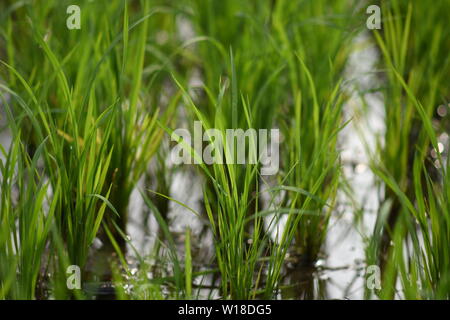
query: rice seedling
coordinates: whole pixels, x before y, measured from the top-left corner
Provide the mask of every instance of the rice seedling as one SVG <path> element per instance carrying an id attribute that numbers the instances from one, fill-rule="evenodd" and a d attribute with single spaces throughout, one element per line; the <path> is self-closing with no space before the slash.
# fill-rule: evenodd
<path id="1" fill-rule="evenodd" d="M 331 214 L 339 210 L 338 192 L 347 190 L 340 157 L 339 133 L 346 124 L 342 113 L 349 98 L 343 82 L 354 38 L 361 30 L 365 6 L 358 1 L 292 0 L 261 1 L 215 0 L 119 0 L 75 1 L 81 12 L 80 29 L 68 27 L 70 0 L 4 0 L 0 4 L 0 139 L 0 299 L 261 299 L 276 299 L 296 290 L 296 298 L 326 297 L 328 283 L 318 274 L 327 269 L 315 263 L 334 249 L 325 247 Z M 448 92 L 446 77 L 450 70 L 447 18 L 448 1 L 437 1 L 430 7 L 423 1 L 377 1 L 382 10 L 382 29 L 371 32 L 380 54 L 381 81 L 385 107 L 385 135 L 372 156 L 370 170 L 379 177 L 381 199 L 376 226 L 368 240 L 365 264 L 382 266 L 381 290 L 365 290 L 365 298 L 448 299 L 450 283 L 448 244 L 450 199 L 448 149 Z M 197 210 L 181 202 L 172 191 L 174 183 L 189 185 L 191 181 L 170 179 L 176 171 L 188 172 L 204 183 Z M 138 250 L 129 227 L 131 209 L 141 200 L 143 238 L 151 238 L 151 249 Z M 171 203 L 183 208 L 204 226 L 206 232 L 178 226 Z M 72 288 L 68 283 L 68 270 L 81 269 L 81 287 Z M 175 150 L 190 160 L 189 167 L 169 161 Z M 193 141 L 180 133 L 194 131 Z M 311 273 L 317 281 L 304 281 Z M 421 20 L 425 10 L 429 20 Z M 208 255 L 200 251 L 208 245 Z"/>
<path id="2" fill-rule="evenodd" d="M 11 65 L 7 65 L 12 77 L 20 78 L 22 83 L 17 84 L 17 91 L 31 96 L 33 104 L 29 110 L 37 110 L 29 116 L 42 115 L 34 121 L 44 128 L 30 128 L 30 145 L 40 143 L 44 136 L 49 135 L 52 147 L 48 152 L 55 155 L 56 161 L 49 160 L 47 164 L 48 172 L 52 182 L 62 179 L 63 192 L 64 196 L 61 200 L 61 211 L 67 213 L 58 219 L 61 230 L 68 230 L 68 249 L 80 252 L 69 252 L 73 263 L 83 265 L 86 259 L 87 249 L 92 242 L 102 221 L 102 214 L 107 210 L 106 220 L 111 219 L 113 214 L 109 207 L 114 207 L 120 217 L 118 225 L 125 230 L 128 200 L 135 183 L 144 172 L 162 137 L 162 130 L 157 129 L 156 122 L 159 112 L 157 107 L 144 104 L 145 98 L 142 94 L 144 59 L 149 16 L 158 13 L 157 8 L 150 12 L 147 2 L 143 2 L 144 16 L 130 25 L 128 21 L 127 4 L 121 5 L 117 2 L 98 19 L 92 19 L 99 11 L 99 4 L 92 4 L 87 8 L 85 17 L 97 21 L 97 25 L 87 24 L 88 31 L 76 36 L 72 33 L 66 47 L 61 47 L 61 40 L 51 33 L 60 30 L 55 26 L 65 20 L 56 18 L 51 21 L 55 27 L 47 31 L 42 26 L 52 9 L 65 8 L 63 3 L 50 3 L 40 11 L 31 10 L 32 4 L 18 10 L 28 10 L 30 22 L 25 31 L 24 38 L 30 33 L 29 43 L 33 46 L 27 53 L 39 52 L 41 70 L 36 76 L 36 67 L 21 67 L 26 71 L 21 74 Z M 118 9 L 123 10 L 123 29 L 114 38 L 100 36 L 109 33 Z M 98 213 L 97 200 L 110 197 L 108 208 L 104 204 Z M 94 42 L 91 33 L 97 29 L 102 31 Z M 15 56 L 15 48 L 11 45 L 11 54 Z M 123 41 L 121 53 L 117 44 Z M 92 231 L 83 230 L 88 226 L 93 227 Z M 167 114 L 176 104 L 172 103 Z M 160 119 L 167 122 L 167 115 Z M 137 58 L 130 61 L 129 56 Z M 42 35 L 46 32 L 47 39 Z"/>
<path id="3" fill-rule="evenodd" d="M 438 153 L 439 177 L 437 181 L 430 176 L 428 168 L 423 160 L 429 150 L 417 148 L 413 161 L 412 188 L 413 195 L 408 195 L 390 173 L 386 170 L 375 171 L 389 188 L 397 195 L 400 206 L 398 221 L 392 231 L 392 245 L 386 254 L 388 255 L 382 289 L 379 293 L 380 298 L 391 299 L 396 295 L 408 299 L 449 299 L 449 257 L 448 253 L 449 197 L 448 190 L 449 176 L 448 171 L 449 167 L 448 156 L 445 158 Z M 434 148 L 439 148 L 437 136 L 433 128 L 431 117 L 427 115 L 424 106 L 413 94 L 408 84 L 396 73 L 399 80 L 423 122 L 424 128 L 424 133 Z M 397 285 L 399 279 L 400 286 Z"/>
<path id="4" fill-rule="evenodd" d="M 448 89 L 445 84 L 445 75 L 449 72 L 448 48 L 446 40 L 448 36 L 441 11 L 448 10 L 448 3 L 441 1 L 436 2 L 436 7 L 429 11 L 433 24 L 424 23 L 422 12 L 424 4 L 420 2 L 382 1 L 384 19 L 382 32 L 374 33 L 386 70 L 386 85 L 383 91 L 385 100 L 386 130 L 384 137 L 384 144 L 379 147 L 380 151 L 374 157 L 373 170 L 384 184 L 385 191 L 376 226 L 367 250 L 367 264 L 379 263 L 383 269 L 382 289 L 378 294 L 380 298 L 389 299 L 396 297 L 411 299 L 430 298 L 449 298 L 446 291 L 448 258 L 440 244 L 445 238 L 448 215 L 446 188 L 447 173 L 446 162 L 440 154 L 444 146 L 440 141 L 442 130 L 446 131 L 445 124 L 438 118 L 436 110 L 448 100 Z M 366 292 L 366 297 L 370 297 L 370 292 Z"/>
<path id="5" fill-rule="evenodd" d="M 332 211 L 340 178 L 339 153 L 337 149 L 337 135 L 342 125 L 342 108 L 345 98 L 341 85 L 342 72 L 350 51 L 351 40 L 356 30 L 352 20 L 353 5 L 351 1 L 335 1 L 330 5 L 324 1 L 299 2 L 277 1 L 274 7 L 273 20 L 275 33 L 274 40 L 281 56 L 287 65 L 287 75 L 284 80 L 287 87 L 284 100 L 279 102 L 285 116 L 281 118 L 286 143 L 283 151 L 284 161 L 284 184 L 305 190 L 309 193 L 286 192 L 283 201 L 289 206 L 304 210 L 310 213 L 299 216 L 291 216 L 288 225 L 295 224 L 297 229 L 295 233 L 295 245 L 303 263 L 312 264 L 317 258 L 321 250 L 327 230 L 328 220 Z M 311 195 L 323 200 L 313 201 Z"/>
<path id="6" fill-rule="evenodd" d="M 260 227 L 261 219 L 254 218 L 255 224 L 254 234 L 247 236 L 245 234 L 249 207 L 251 203 L 249 187 L 256 183 L 257 169 L 256 165 L 247 164 L 245 167 L 233 164 L 235 162 L 231 158 L 234 154 L 235 142 L 226 141 L 226 118 L 222 116 L 221 111 L 225 87 L 214 102 L 218 111 L 215 117 L 214 127 L 197 107 L 184 90 L 188 105 L 201 121 L 205 131 L 213 128 L 219 133 L 212 142 L 216 153 L 213 157 L 220 157 L 220 163 L 215 163 L 210 166 L 200 164 L 206 175 L 211 181 L 213 189 L 208 188 L 204 190 L 205 209 L 215 240 L 216 257 L 221 276 L 221 293 L 224 298 L 249 299 L 255 289 L 253 280 L 256 272 L 256 263 L 260 253 L 261 244 Z M 204 155 L 199 153 L 184 141 L 186 152 L 196 158 L 200 158 Z M 251 238 L 251 244 L 247 247 L 246 240 Z M 223 146 L 223 153 L 218 154 L 219 150 Z M 257 143 L 253 139 L 250 143 Z M 183 138 L 177 136 L 177 140 Z M 178 140 L 180 143 L 184 140 Z"/>
<path id="7" fill-rule="evenodd" d="M 382 33 L 376 32 L 374 34 L 383 58 L 383 64 L 387 67 L 386 78 L 386 88 L 383 92 L 385 101 L 386 127 L 383 146 L 380 145 L 379 160 L 376 165 L 385 169 L 411 201 L 415 202 L 415 193 L 412 174 L 416 157 L 423 157 L 416 160 L 424 163 L 430 177 L 436 176 L 436 170 L 427 151 L 430 147 L 430 139 L 426 132 L 423 117 L 414 105 L 414 100 L 408 97 L 407 91 L 399 79 L 398 74 L 405 80 L 411 93 L 422 103 L 428 121 L 434 116 L 439 105 L 446 102 L 448 98 L 448 92 L 444 79 L 449 70 L 450 64 L 446 53 L 449 49 L 446 40 L 448 36 L 445 26 L 445 18 L 441 15 L 442 11 L 448 10 L 448 4 L 444 1 L 438 1 L 433 9 L 429 12 L 433 25 L 424 23 L 422 14 L 423 4 L 418 2 L 386 1 L 382 2 L 384 19 Z M 393 189 L 387 186 L 385 192 L 382 210 L 388 210 L 386 214 L 379 214 L 379 226 L 384 225 L 373 238 L 381 237 L 378 257 L 372 257 L 372 262 L 378 259 L 384 264 L 390 241 L 402 205 L 398 195 Z M 417 154 L 417 149 L 422 151 Z"/>
<path id="8" fill-rule="evenodd" d="M 53 190 L 53 195 L 49 197 L 50 182 L 44 179 L 38 169 L 38 160 L 45 147 L 41 145 L 32 159 L 25 151 L 25 147 L 21 142 L 19 133 L 8 150 L 1 148 L 3 158 L 0 169 L 1 185 L 0 213 L 1 229 L 0 243 L 2 248 L 0 255 L 2 263 L 0 267 L 0 299 L 31 299 L 36 298 L 36 292 L 41 276 L 41 263 L 45 258 L 45 249 L 55 218 L 56 210 L 61 190 L 59 182 Z"/>
<path id="9" fill-rule="evenodd" d="M 271 128 L 276 104 L 276 88 L 268 89 L 281 69 L 274 50 L 262 47 L 263 41 L 252 41 L 255 37 L 259 39 L 269 38 L 261 31 L 268 28 L 266 24 L 270 16 L 270 7 L 267 3 L 242 5 L 238 1 L 223 2 L 214 1 L 205 3 L 198 1 L 191 1 L 194 30 L 198 35 L 198 43 L 195 52 L 202 58 L 194 62 L 200 69 L 203 80 L 202 91 L 187 103 L 190 119 L 201 121 L 205 131 L 212 128 L 221 131 L 221 140 L 225 137 L 227 129 L 257 130 Z M 208 187 L 204 191 L 204 214 L 208 216 L 216 240 L 216 257 L 218 261 L 221 277 L 221 293 L 222 297 L 241 298 L 249 298 L 255 291 L 253 284 L 257 259 L 261 255 L 260 242 L 263 237 L 267 242 L 267 235 L 263 234 L 262 218 L 249 219 L 259 211 L 260 202 L 259 195 L 254 199 L 254 195 L 259 193 L 259 175 L 260 163 L 249 166 L 242 166 L 215 164 L 203 168 Z M 236 21 L 232 29 L 225 30 L 221 27 L 227 20 Z M 260 13 L 266 19 L 254 19 L 256 12 Z M 232 247 L 222 247 L 232 238 Z M 246 253 L 247 241 L 252 243 Z M 219 94 L 214 98 L 214 91 Z M 239 50 L 234 52 L 236 46 Z"/>

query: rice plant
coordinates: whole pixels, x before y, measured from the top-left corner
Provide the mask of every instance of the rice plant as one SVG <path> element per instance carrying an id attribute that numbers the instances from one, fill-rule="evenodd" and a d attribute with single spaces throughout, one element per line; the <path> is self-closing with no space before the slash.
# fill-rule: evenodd
<path id="1" fill-rule="evenodd" d="M 423 157 L 418 161 L 423 163 L 430 177 L 436 177 L 436 170 L 429 153 L 430 139 L 426 132 L 423 116 L 414 105 L 414 99 L 408 98 L 408 92 L 399 80 L 399 74 L 406 83 L 411 94 L 422 103 L 427 120 L 431 120 L 436 114 L 438 107 L 448 101 L 448 92 L 444 79 L 449 70 L 449 61 L 446 53 L 449 48 L 445 40 L 448 36 L 441 12 L 449 7 L 445 1 L 438 1 L 433 9 L 429 13 L 434 25 L 423 24 L 423 4 L 418 2 L 386 1 L 382 2 L 384 19 L 383 31 L 374 33 L 378 45 L 386 68 L 386 89 L 384 90 L 386 121 L 386 131 L 384 137 L 384 142 L 379 153 L 380 160 L 377 166 L 382 168 L 388 172 L 411 201 L 415 201 L 415 193 L 412 174 L 416 157 Z M 382 265 L 386 257 L 382 257 L 387 251 L 391 239 L 390 235 L 401 210 L 401 203 L 397 194 L 388 186 L 385 192 L 384 199 L 385 207 L 389 206 L 389 213 L 380 216 L 379 224 L 386 224 L 381 235 L 380 252 Z M 436 132 L 441 130 L 434 125 Z M 421 28 L 415 28 L 419 23 Z M 427 51 L 425 47 L 433 49 Z M 417 149 L 422 151 L 417 154 Z"/>
<path id="2" fill-rule="evenodd" d="M 366 31 L 367 2 L 342 0 L 267 0 L 249 1 L 227 0 L 77 0 L 3 0 L 0 9 L 0 299 L 226 299 L 333 298 L 333 272 L 358 273 L 353 281 L 361 283 L 357 296 L 369 299 L 448 299 L 450 283 L 448 244 L 450 204 L 448 76 L 450 69 L 447 15 L 450 6 L 446 0 L 432 2 L 395 0 L 375 1 L 381 10 L 381 29 Z M 377 73 L 381 86 L 368 89 L 383 96 L 385 131 L 370 159 L 370 172 L 377 177 L 379 187 L 368 190 L 379 195 L 375 226 L 368 236 L 363 261 L 333 268 L 326 265 L 335 248 L 325 245 L 336 230 L 329 220 L 343 211 L 350 217 L 349 230 L 358 231 L 356 215 L 371 215 L 363 204 L 345 203 L 337 195 L 349 190 L 340 155 L 347 146 L 337 141 L 346 124 L 344 114 L 352 97 L 345 84 L 350 57 L 357 49 L 353 43 L 360 32 L 369 33 L 378 53 Z M 360 271 L 368 266 L 381 266 L 380 287 L 375 291 L 367 287 L 368 274 Z M 191 177 L 201 185 L 199 194 L 181 194 L 176 187 L 195 190 Z M 70 270 L 80 270 L 79 286 L 69 285 Z M 178 199 L 188 197 L 198 202 L 192 206 Z M 346 298 L 352 286 L 351 282 L 341 295 Z"/>
<path id="3" fill-rule="evenodd" d="M 439 177 L 437 181 L 430 176 L 429 170 L 423 160 L 428 150 L 418 148 L 414 156 L 412 178 L 412 196 L 403 191 L 397 180 L 386 170 L 375 171 L 398 198 L 400 205 L 398 221 L 392 231 L 392 245 L 387 252 L 388 258 L 383 280 L 383 288 L 379 294 L 381 298 L 389 299 L 396 295 L 408 299 L 448 299 L 449 264 L 450 262 L 447 247 L 448 240 L 449 198 L 448 189 L 449 178 L 448 171 L 449 167 L 448 156 L 444 157 L 438 153 L 438 173 Z M 401 77 L 396 73 L 399 80 L 416 110 L 420 114 L 424 127 L 424 133 L 434 148 L 438 148 L 439 143 L 430 118 L 426 113 L 423 105 L 413 94 L 411 89 Z M 400 286 L 397 285 L 397 278 L 400 282 Z"/>
<path id="4" fill-rule="evenodd" d="M 352 17 L 353 5 L 351 1 L 334 1 L 332 6 L 325 1 L 303 2 L 277 1 L 274 8 L 273 21 L 275 33 L 274 40 L 281 56 L 287 65 L 287 74 L 283 84 L 289 89 L 286 93 L 289 98 L 279 102 L 283 112 L 282 120 L 286 143 L 283 151 L 285 173 L 284 184 L 305 190 L 310 194 L 318 197 L 322 201 L 315 201 L 307 194 L 300 195 L 294 192 L 287 192 L 284 202 L 309 213 L 295 218 L 290 222 L 297 225 L 295 243 L 302 262 L 306 264 L 313 264 L 317 259 L 321 250 L 327 230 L 328 219 L 333 208 L 340 177 L 339 153 L 337 149 L 337 134 L 344 124 L 342 119 L 342 107 L 345 100 L 345 94 L 341 86 L 343 68 L 350 52 L 351 40 L 357 30 Z"/>

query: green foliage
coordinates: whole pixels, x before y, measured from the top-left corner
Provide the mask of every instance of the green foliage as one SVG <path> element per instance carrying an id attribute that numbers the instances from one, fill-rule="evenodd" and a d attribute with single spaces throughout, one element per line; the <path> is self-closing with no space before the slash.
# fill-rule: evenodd
<path id="1" fill-rule="evenodd" d="M 211 290 L 222 299 L 276 299 L 286 270 L 288 255 L 294 258 L 296 268 L 310 267 L 326 253 L 324 246 L 331 214 L 337 210 L 337 193 L 347 185 L 342 172 L 338 136 L 344 125 L 343 109 L 349 98 L 343 84 L 355 36 L 360 32 L 366 15 L 359 1 L 339 0 L 281 0 L 263 1 L 219 0 L 97 0 L 23 0 L 3 0 L 0 4 L 0 103 L 7 123 L 0 131 L 12 137 L 10 146 L 0 144 L 0 299 L 82 299 L 95 297 L 85 287 L 71 292 L 66 286 L 66 268 L 73 264 L 81 266 L 83 283 L 111 282 L 117 299 L 195 299 L 201 297 L 198 280 L 211 275 Z M 431 6 L 424 1 L 381 0 L 383 28 L 372 32 L 379 54 L 379 66 L 383 73 L 381 92 L 384 98 L 386 130 L 369 166 L 385 190 L 374 231 L 368 239 L 366 263 L 382 266 L 382 289 L 377 292 L 379 298 L 450 299 L 450 262 L 448 249 L 450 229 L 450 182 L 448 154 L 440 154 L 442 134 L 449 131 L 448 121 L 435 113 L 439 105 L 448 105 L 449 93 L 446 77 L 450 74 L 448 0 L 437 0 Z M 200 164 L 195 172 L 204 182 L 200 213 L 171 196 L 167 175 L 192 168 L 167 165 L 168 146 L 162 142 L 179 127 L 193 128 L 194 121 L 201 121 L 203 131 L 214 128 L 221 139 L 212 139 L 210 147 L 224 148 L 223 163 Z M 262 158 L 253 163 L 233 164 L 231 142 L 226 140 L 226 130 L 235 129 L 281 129 L 280 171 L 272 177 L 262 176 Z M 137 253 L 126 232 L 131 194 L 146 177 L 141 196 L 145 206 L 146 221 L 154 217 L 160 230 L 151 252 Z M 193 230 L 185 229 L 183 241 L 174 235 L 168 213 L 170 200 L 199 217 L 213 237 L 214 254 L 206 269 L 196 261 L 197 238 Z M 66 8 L 74 2 L 82 8 L 81 30 L 66 29 Z M 185 141 L 184 150 L 196 159 L 203 156 Z M 259 147 L 259 141 L 247 136 L 246 147 Z M 100 250 L 92 244 L 99 238 L 103 245 Z"/>

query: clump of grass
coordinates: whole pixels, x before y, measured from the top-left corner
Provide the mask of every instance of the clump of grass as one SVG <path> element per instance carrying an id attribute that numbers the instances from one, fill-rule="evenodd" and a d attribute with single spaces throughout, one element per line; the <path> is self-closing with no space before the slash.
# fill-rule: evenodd
<path id="1" fill-rule="evenodd" d="M 339 0 L 293 1 L 211 1 L 189 0 L 181 3 L 162 0 L 77 1 L 82 8 L 82 30 L 66 30 L 65 12 L 70 0 L 24 1 L 3 0 L 0 7 L 0 95 L 12 141 L 10 147 L 0 146 L 0 299 L 72 298 L 83 299 L 96 297 L 85 288 L 71 292 L 66 286 L 66 267 L 73 264 L 81 266 L 83 282 L 110 280 L 118 299 L 199 299 L 198 278 L 212 275 L 212 288 L 218 283 L 218 295 L 224 299 L 277 298 L 288 254 L 295 250 L 294 267 L 311 266 L 321 255 L 331 213 L 336 209 L 336 196 L 342 182 L 337 136 L 343 125 L 343 104 L 348 100 L 342 87 L 342 76 L 358 26 L 354 22 L 356 1 Z M 386 134 L 370 167 L 386 188 L 376 227 L 367 247 L 367 263 L 383 266 L 381 298 L 445 298 L 449 298 L 450 277 L 448 248 L 450 181 L 448 156 L 441 155 L 438 137 L 444 125 L 436 120 L 436 107 L 449 101 L 445 78 L 450 69 L 446 0 L 436 1 L 431 7 L 420 1 L 382 1 L 383 29 L 374 33 L 385 73 Z M 172 134 L 178 124 L 199 120 L 205 130 L 215 128 L 217 136 L 210 138 L 210 148 L 224 151 L 221 161 L 197 167 L 205 180 L 202 212 L 191 211 L 205 221 L 214 238 L 213 270 L 199 269 L 195 262 L 194 238 L 187 229 L 182 244 L 172 235 L 167 202 L 172 200 L 165 178 L 175 169 L 166 165 L 166 149 L 160 146 L 165 132 Z M 271 129 L 281 127 L 280 170 L 272 179 L 261 175 L 262 160 L 235 165 L 231 141 L 226 140 L 228 129 Z M 141 194 L 148 214 L 155 218 L 160 229 L 154 249 L 145 256 L 133 248 L 126 231 L 131 193 L 143 177 L 159 189 L 151 192 L 147 184 Z M 182 21 L 194 31 L 194 37 L 184 40 L 179 29 Z M 245 142 L 247 149 L 259 150 L 260 143 L 251 135 Z M 133 249 L 137 262 L 130 266 L 126 245 Z M 198 160 L 197 150 L 184 142 L 185 151 Z M 95 239 L 101 239 L 102 250 L 93 247 Z M 174 112 L 182 104 L 187 116 Z M 202 82 L 197 88 L 190 85 L 193 78 Z M 156 169 L 148 170 L 158 154 Z M 423 20 L 423 11 L 427 13 L 430 23 Z"/>
<path id="2" fill-rule="evenodd" d="M 321 250 L 327 231 L 328 220 L 332 211 L 340 178 L 339 153 L 337 149 L 337 135 L 342 125 L 342 108 L 345 98 L 341 85 L 342 72 L 350 51 L 351 40 L 355 33 L 352 18 L 352 1 L 334 1 L 332 5 L 325 1 L 301 2 L 277 1 L 273 12 L 274 40 L 280 55 L 287 64 L 287 74 L 282 83 L 286 86 L 284 101 L 279 102 L 285 116 L 281 118 L 285 142 L 283 152 L 284 184 L 308 191 L 309 195 L 295 192 L 286 192 L 284 199 L 285 205 L 310 212 L 289 220 L 289 224 L 294 223 L 297 227 L 295 238 L 295 244 L 303 262 L 309 265 L 316 260 Z M 323 200 L 319 202 L 313 201 L 310 194 Z M 327 201 L 331 206 L 325 206 Z"/>
<path id="3" fill-rule="evenodd" d="M 390 299 L 396 294 L 407 299 L 446 299 L 450 298 L 449 286 L 450 276 L 449 269 L 450 259 L 447 246 L 448 242 L 450 209 L 449 200 L 449 157 L 443 158 L 438 151 L 439 180 L 433 180 L 423 159 L 428 150 L 418 148 L 414 156 L 412 178 L 412 195 L 408 195 L 392 175 L 386 170 L 374 170 L 397 196 L 400 203 L 400 208 L 398 220 L 392 231 L 392 245 L 386 253 L 388 257 L 383 277 L 382 288 L 378 295 L 382 298 Z M 408 84 L 395 72 L 415 109 L 419 113 L 424 125 L 424 134 L 437 151 L 438 143 L 436 132 L 434 131 L 431 118 L 426 114 L 424 106 L 413 94 Z M 399 278 L 401 291 L 397 292 L 397 282 Z"/>
<path id="4" fill-rule="evenodd" d="M 221 294 L 224 298 L 243 299 L 249 299 L 254 293 L 258 285 L 254 283 L 257 265 L 257 261 L 260 256 L 262 247 L 262 237 L 260 233 L 262 220 L 256 217 L 252 218 L 255 227 L 252 234 L 246 235 L 250 206 L 253 205 L 249 188 L 258 183 L 256 179 L 258 166 L 256 164 L 238 165 L 233 164 L 231 147 L 225 141 L 227 125 L 226 118 L 221 112 L 223 101 L 222 97 L 226 88 L 223 88 L 217 99 L 213 101 L 218 111 L 212 125 L 185 91 L 185 96 L 189 108 L 197 115 L 205 130 L 212 128 L 219 130 L 221 135 L 220 140 L 213 139 L 215 148 L 221 148 L 223 142 L 224 153 L 221 157 L 224 164 L 216 163 L 209 166 L 200 165 L 211 182 L 212 188 L 204 189 L 204 196 L 205 208 L 215 240 L 214 242 L 217 262 L 221 276 Z M 187 152 L 196 158 L 201 157 L 196 151 L 184 142 Z M 248 111 L 244 100 L 243 105 L 248 116 Z M 247 246 L 247 239 L 251 244 Z M 256 140 L 249 142 L 255 144 Z M 250 122 L 247 127 L 251 127 Z"/>
<path id="5" fill-rule="evenodd" d="M 14 25 L 15 16 L 31 19 L 26 26 L 20 25 L 17 33 L 28 39 L 28 55 L 37 52 L 40 59 L 40 72 L 36 72 L 36 66 L 21 65 L 19 70 L 13 67 L 18 56 L 13 39 L 8 47 L 9 64 L 7 68 L 11 79 L 9 88 L 25 99 L 33 125 L 29 127 L 29 144 L 32 149 L 49 135 L 47 154 L 55 154 L 54 158 L 45 162 L 47 173 L 55 189 L 56 183 L 60 178 L 64 192 L 58 207 L 60 213 L 57 217 L 59 227 L 66 237 L 70 257 L 73 263 L 84 265 L 89 247 L 97 233 L 105 210 L 107 220 L 112 219 L 114 213 L 107 205 L 98 206 L 98 200 L 111 199 L 110 204 L 119 215 L 119 227 L 125 230 L 128 203 L 133 187 L 146 170 L 150 160 L 157 150 L 163 131 L 157 127 L 156 121 L 159 116 L 159 108 L 145 103 L 147 94 L 143 94 L 143 74 L 149 17 L 155 15 L 159 9 L 150 10 L 147 2 L 142 2 L 143 15 L 136 21 L 128 22 L 128 4 L 120 5 L 117 1 L 99 17 L 99 4 L 86 4 L 84 19 L 97 23 L 84 23 L 85 32 L 68 32 L 56 27 L 63 19 L 51 19 L 50 31 L 43 26 L 49 15 L 53 17 L 54 10 L 65 8 L 63 3 L 52 2 L 38 11 L 33 11 L 30 4 L 11 13 L 8 26 Z M 116 10 L 123 10 L 123 30 L 113 37 L 100 37 L 118 26 L 112 19 Z M 167 112 L 160 119 L 165 124 L 176 103 L 172 102 Z M 94 42 L 91 35 L 96 29 L 102 31 Z M 66 47 L 62 47 L 60 40 L 67 39 Z M 22 114 L 22 107 L 17 107 L 15 113 Z M 25 55 L 22 60 L 30 61 Z"/>
<path id="6" fill-rule="evenodd" d="M 448 32 L 445 26 L 446 22 L 440 12 L 448 10 L 448 5 L 443 1 L 438 1 L 434 7 L 428 13 L 433 25 L 423 23 L 423 4 L 416 2 L 388 1 L 382 3 L 383 27 L 381 32 L 375 32 L 374 35 L 383 58 L 382 60 L 387 69 L 386 78 L 386 88 L 383 92 L 385 101 L 386 127 L 383 147 L 380 146 L 378 166 L 383 168 L 396 181 L 401 191 L 405 193 L 411 201 L 415 201 L 415 193 L 412 174 L 416 157 L 423 157 L 420 161 L 425 163 L 428 173 L 431 177 L 435 176 L 435 167 L 429 160 L 430 139 L 426 132 L 426 125 L 422 114 L 418 111 L 398 75 L 407 83 L 409 91 L 423 104 L 424 112 L 427 117 L 427 121 L 433 118 L 439 105 L 448 100 L 448 88 L 446 88 L 444 79 L 450 70 L 449 60 L 447 54 L 449 48 L 447 44 Z M 400 214 L 402 204 L 396 192 L 391 187 L 387 186 L 381 208 L 389 213 L 379 215 L 379 225 L 385 225 L 379 231 L 382 235 L 374 235 L 381 237 L 378 257 L 371 257 L 372 263 L 379 258 L 382 266 L 386 260 L 386 256 L 394 227 Z M 427 51 L 423 48 L 433 48 Z M 417 149 L 423 151 L 417 154 Z"/>
<path id="7" fill-rule="evenodd" d="M 373 170 L 381 179 L 386 189 L 379 213 L 376 226 L 367 251 L 368 264 L 379 263 L 383 269 L 383 281 L 380 297 L 387 299 L 397 296 L 410 299 L 425 298 L 448 298 L 448 292 L 444 289 L 448 284 L 448 256 L 441 247 L 442 241 L 447 241 L 445 234 L 448 223 L 448 210 L 446 186 L 448 182 L 446 163 L 440 154 L 437 137 L 442 129 L 436 117 L 436 111 L 439 105 L 447 101 L 449 92 L 444 80 L 449 71 L 448 47 L 446 22 L 441 12 L 449 9 L 445 1 L 436 1 L 436 6 L 427 13 L 433 24 L 423 23 L 423 4 L 419 2 L 383 1 L 383 31 L 373 33 L 382 54 L 382 61 L 386 69 L 386 87 L 384 91 L 386 122 L 386 129 L 383 148 L 380 145 L 379 158 L 373 162 Z M 401 292 L 397 292 L 396 282 L 399 278 Z M 435 158 L 430 155 L 430 150 L 434 150 Z"/>
<path id="8" fill-rule="evenodd" d="M 0 148 L 3 159 L 0 163 L 1 192 L 0 207 L 1 234 L 0 239 L 1 250 L 0 255 L 2 262 L 0 269 L 0 299 L 36 299 L 36 289 L 41 279 L 41 262 L 44 258 L 45 249 L 55 218 L 55 213 L 61 190 L 60 184 L 57 184 L 52 196 L 49 196 L 50 185 L 49 181 L 42 178 L 42 174 L 38 168 L 38 160 L 44 149 L 43 144 L 39 147 L 34 157 L 30 158 L 25 150 L 25 146 L 20 142 L 20 135 L 17 135 L 9 150 Z"/>

